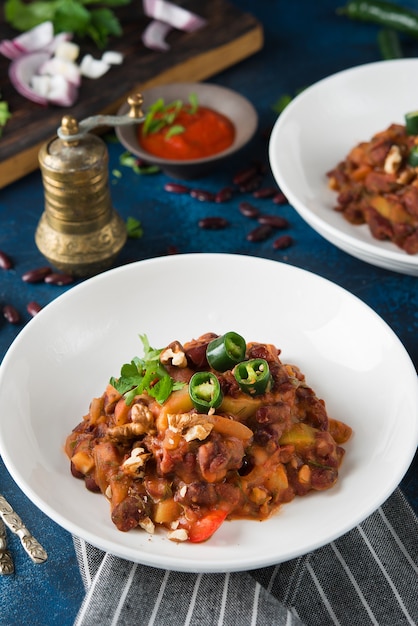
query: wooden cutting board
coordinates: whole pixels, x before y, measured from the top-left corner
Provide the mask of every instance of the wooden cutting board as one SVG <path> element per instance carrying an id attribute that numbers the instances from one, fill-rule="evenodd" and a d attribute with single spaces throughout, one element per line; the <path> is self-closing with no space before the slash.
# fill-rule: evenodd
<path id="1" fill-rule="evenodd" d="M 43 107 L 29 101 L 18 94 L 10 83 L 8 76 L 9 60 L 0 55 L 0 89 L 3 99 L 8 102 L 12 117 L 8 122 L 0 139 L 0 189 L 38 168 L 38 152 L 43 143 L 55 135 L 64 115 L 70 113 L 79 121 L 91 115 L 104 114 L 114 114 L 129 94 L 157 84 L 205 80 L 260 50 L 263 45 L 263 28 L 252 15 L 243 12 L 224 0 L 212 0 L 204 3 L 198 0 L 185 1 L 181 3 L 183 7 L 198 14 L 207 20 L 207 26 L 193 34 L 174 30 L 166 37 L 171 49 L 167 52 L 151 51 L 143 46 L 140 35 L 150 20 L 143 14 L 141 1 L 135 0 L 132 4 L 116 11 L 123 28 L 123 36 L 112 40 L 106 49 L 119 50 L 124 54 L 123 66 L 115 66 L 102 78 L 95 80 L 83 79 L 76 104 L 70 109 L 53 106 Z M 84 40 L 81 44 L 80 60 L 85 53 L 90 53 L 96 58 L 100 58 L 101 52 Z M 13 38 L 17 34 L 4 23 L 4 17 L 0 17 L 0 38 Z"/>

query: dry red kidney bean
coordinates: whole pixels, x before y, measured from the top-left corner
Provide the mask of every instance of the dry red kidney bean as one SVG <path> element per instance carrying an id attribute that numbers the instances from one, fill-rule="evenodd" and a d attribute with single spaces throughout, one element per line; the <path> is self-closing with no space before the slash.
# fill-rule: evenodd
<path id="1" fill-rule="evenodd" d="M 270 225 L 266 224 L 262 224 L 251 231 L 247 234 L 247 240 L 253 242 L 260 242 L 265 240 L 273 233 L 273 229 Z"/>
<path id="2" fill-rule="evenodd" d="M 262 199 L 271 198 L 277 195 L 277 189 L 273 187 L 261 187 L 253 192 L 253 197 L 258 199 Z"/>
<path id="3" fill-rule="evenodd" d="M 273 248 L 276 249 L 285 249 L 289 247 L 293 244 L 293 238 L 288 235 L 283 235 L 279 237 L 273 242 Z"/>
<path id="4" fill-rule="evenodd" d="M 50 284 L 61 286 L 70 284 L 74 281 L 74 277 L 68 274 L 60 273 L 51 273 L 45 276 L 44 282 Z"/>
<path id="5" fill-rule="evenodd" d="M 3 310 L 3 314 L 5 318 L 8 322 L 12 324 L 16 324 L 20 322 L 21 318 L 19 313 L 16 308 L 11 305 L 4 305 Z"/>
<path id="6" fill-rule="evenodd" d="M 262 176 L 255 176 L 246 182 L 240 185 L 238 190 L 242 193 L 252 193 L 258 189 L 261 185 L 263 180 Z"/>
<path id="7" fill-rule="evenodd" d="M 225 187 L 216 193 L 215 198 L 215 202 L 220 203 L 226 202 L 230 200 L 231 199 L 233 195 L 233 191 L 231 187 Z"/>
<path id="8" fill-rule="evenodd" d="M 284 218 L 280 216 L 264 214 L 258 217 L 258 222 L 261 224 L 266 224 L 276 229 L 283 229 L 289 227 L 289 222 Z"/>
<path id="9" fill-rule="evenodd" d="M 26 308 L 29 314 L 33 317 L 42 309 L 41 305 L 39 304 L 35 301 L 30 301 L 26 306 Z"/>
<path id="10" fill-rule="evenodd" d="M 243 216 L 250 218 L 257 218 L 260 214 L 260 213 L 259 209 L 250 203 L 244 201 L 239 204 L 239 210 Z"/>
<path id="11" fill-rule="evenodd" d="M 208 201 L 209 202 L 213 202 L 215 199 L 215 194 L 212 192 L 206 190 L 198 189 L 192 189 L 190 192 L 190 196 L 200 201 L 204 202 Z"/>
<path id="12" fill-rule="evenodd" d="M 213 216 L 215 217 L 208 217 L 200 219 L 198 223 L 198 226 L 203 229 L 210 230 L 219 230 L 227 227 L 229 225 L 229 221 L 222 217 Z"/>
<path id="13" fill-rule="evenodd" d="M 171 193 L 178 193 L 180 194 L 185 193 L 189 193 L 189 190 L 190 191 L 188 187 L 182 184 L 173 182 L 169 182 L 164 185 L 164 190 Z"/>
<path id="14" fill-rule="evenodd" d="M 251 165 L 239 171 L 234 175 L 233 180 L 233 184 L 240 186 L 245 184 L 255 177 L 259 175 L 259 169 L 258 165 Z"/>
<path id="15" fill-rule="evenodd" d="M 46 276 L 52 273 L 52 269 L 49 267 L 39 267 L 28 271 L 22 275 L 22 281 L 30 283 L 36 283 L 44 281 Z"/>
<path id="16" fill-rule="evenodd" d="M 287 204 L 288 202 L 286 196 L 280 191 L 276 193 L 273 198 L 273 202 L 276 204 Z"/>
<path id="17" fill-rule="evenodd" d="M 0 250 L 0 268 L 5 269 L 10 269 L 13 267 L 13 263 L 10 257 L 4 252 Z"/>

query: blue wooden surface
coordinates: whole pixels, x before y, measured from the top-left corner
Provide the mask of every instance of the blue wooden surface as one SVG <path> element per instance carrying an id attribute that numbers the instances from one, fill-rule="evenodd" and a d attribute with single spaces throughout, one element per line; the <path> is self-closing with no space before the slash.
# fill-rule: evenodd
<path id="1" fill-rule="evenodd" d="M 371 266 L 344 253 L 323 239 L 304 223 L 290 205 L 277 207 L 270 200 L 254 201 L 248 196 L 238 197 L 223 205 L 199 202 L 187 196 L 177 196 L 163 192 L 163 185 L 169 179 L 162 173 L 151 176 L 139 176 L 130 169 L 120 165 L 119 159 L 124 150 L 120 143 L 109 143 L 110 172 L 119 171 L 121 176 L 111 174 L 111 190 L 114 206 L 124 218 L 132 215 L 142 222 L 144 234 L 140 240 L 129 240 L 117 262 L 121 263 L 163 255 L 174 245 L 180 252 L 226 252 L 247 254 L 279 260 L 314 272 L 346 288 L 372 307 L 395 330 L 418 369 L 418 279 Z M 207 178 L 193 182 L 193 186 L 215 191 L 229 184 L 235 172 L 254 158 L 267 160 L 266 133 L 277 117 L 271 106 L 284 94 L 294 95 L 298 90 L 324 77 L 346 68 L 381 59 L 376 40 L 377 28 L 336 16 L 335 8 L 343 3 L 327 0 L 316 2 L 307 0 L 285 3 L 278 0 L 235 0 L 236 5 L 253 13 L 264 25 L 266 42 L 262 51 L 209 81 L 238 90 L 252 101 L 260 116 L 260 132 L 244 154 Z M 9 540 L 15 558 L 16 574 L 0 579 L 0 624 L 17 625 L 72 624 L 83 597 L 83 589 L 74 553 L 71 537 L 32 505 L 17 487 L 0 461 L 0 490 L 11 502 L 30 528 L 34 530 L 49 553 L 49 560 L 44 565 L 33 565 L 25 555 L 15 537 Z M 15 265 L 13 270 L 0 272 L 0 304 L 11 303 L 22 313 L 23 323 L 29 320 L 25 304 L 34 299 L 44 306 L 67 288 L 42 284 L 32 285 L 22 282 L 21 277 L 25 271 L 46 263 L 34 244 L 34 233 L 43 209 L 43 191 L 39 171 L 0 191 L 0 249 L 12 255 Z M 253 201 L 264 211 L 280 214 L 288 218 L 294 245 L 285 251 L 274 251 L 271 239 L 261 243 L 249 243 L 245 237 L 254 225 L 239 213 L 238 202 L 244 198 Z M 400 485 L 414 508 L 418 509 L 417 459 Z M 196 225 L 200 217 L 222 215 L 230 221 L 230 227 L 222 231 L 203 231 Z M 0 359 L 23 326 L 13 326 L 0 319 Z M 418 55 L 418 42 L 403 39 L 405 56 Z"/>

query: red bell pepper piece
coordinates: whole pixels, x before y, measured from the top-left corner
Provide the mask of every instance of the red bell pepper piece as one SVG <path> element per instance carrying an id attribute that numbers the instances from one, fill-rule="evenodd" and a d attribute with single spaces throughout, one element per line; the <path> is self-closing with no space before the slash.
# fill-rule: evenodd
<path id="1" fill-rule="evenodd" d="M 189 531 L 189 541 L 195 543 L 202 542 L 210 538 L 222 524 L 227 516 L 227 511 L 221 510 L 214 510 L 204 516 L 195 522 Z"/>

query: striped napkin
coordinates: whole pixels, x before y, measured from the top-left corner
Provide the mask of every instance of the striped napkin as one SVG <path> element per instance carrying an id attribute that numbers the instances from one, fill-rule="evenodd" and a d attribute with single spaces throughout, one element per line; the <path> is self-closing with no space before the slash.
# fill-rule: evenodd
<path id="1" fill-rule="evenodd" d="M 86 594 L 74 626 L 153 626 L 355 626 L 417 626 L 418 619 L 418 520 L 399 488 L 385 503 L 361 524 L 337 540 L 302 557 L 280 564 L 248 572 L 207 574 L 184 573 L 162 570 L 130 562 L 103 552 L 75 536 L 74 543 Z"/>

